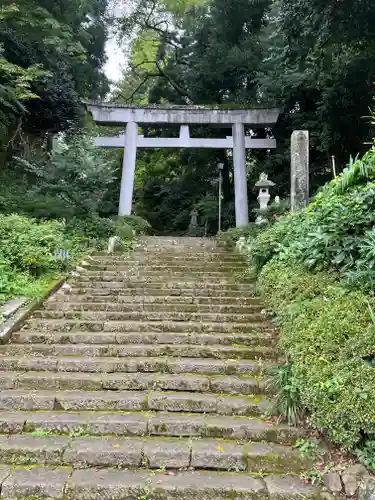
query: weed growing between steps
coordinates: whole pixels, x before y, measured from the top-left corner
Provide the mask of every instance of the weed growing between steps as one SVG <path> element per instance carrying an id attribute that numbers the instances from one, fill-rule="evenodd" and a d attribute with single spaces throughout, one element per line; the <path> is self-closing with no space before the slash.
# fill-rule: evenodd
<path id="1" fill-rule="evenodd" d="M 352 162 L 347 171 L 326 186 L 306 209 L 283 217 L 254 236 L 248 237 L 244 245 L 250 266 L 258 274 L 258 286 L 268 308 L 276 313 L 276 320 L 280 327 L 280 346 L 289 363 L 277 372 L 276 384 L 280 387 L 275 410 L 293 424 L 304 411 L 313 426 L 327 435 L 332 441 L 357 454 L 364 463 L 375 470 L 374 438 L 375 432 L 375 316 L 374 312 L 375 270 L 375 147 L 362 158 Z"/>

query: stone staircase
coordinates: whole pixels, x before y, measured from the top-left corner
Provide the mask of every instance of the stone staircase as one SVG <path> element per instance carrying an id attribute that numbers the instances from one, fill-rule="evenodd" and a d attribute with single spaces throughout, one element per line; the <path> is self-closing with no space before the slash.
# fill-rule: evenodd
<path id="1" fill-rule="evenodd" d="M 240 257 L 220 249 L 210 239 L 172 239 L 151 237 L 144 240 L 138 249 L 128 256 L 95 255 L 85 273 L 73 280 L 71 293 L 58 292 L 45 303 L 12 338 L 11 344 L 0 346 L 0 464 L 1 498 L 30 498 L 146 500 L 177 499 L 183 500 L 319 498 L 319 491 L 299 480 L 299 474 L 310 466 L 292 445 L 301 433 L 296 429 L 269 423 L 261 418 L 270 398 L 264 378 L 265 367 L 277 361 L 274 330 L 263 316 L 261 302 L 253 294 L 255 285 L 243 279 L 244 265 Z"/>

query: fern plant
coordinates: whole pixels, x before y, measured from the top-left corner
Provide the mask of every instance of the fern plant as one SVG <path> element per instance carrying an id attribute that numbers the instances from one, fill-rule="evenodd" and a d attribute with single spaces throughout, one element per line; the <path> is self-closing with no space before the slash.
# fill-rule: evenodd
<path id="1" fill-rule="evenodd" d="M 344 275 L 345 278 L 348 284 L 355 287 L 359 286 L 365 290 L 373 290 L 375 287 L 375 231 L 367 231 L 364 236 L 360 241 L 358 248 L 359 258 L 357 259 L 353 268 L 348 268 Z"/>
<path id="2" fill-rule="evenodd" d="M 336 179 L 326 186 L 326 188 L 322 191 L 323 195 L 331 194 L 340 195 L 344 194 L 347 190 L 361 182 L 368 180 L 373 180 L 375 177 L 375 145 L 361 158 L 358 155 L 354 160 L 351 156 L 348 166 Z"/>

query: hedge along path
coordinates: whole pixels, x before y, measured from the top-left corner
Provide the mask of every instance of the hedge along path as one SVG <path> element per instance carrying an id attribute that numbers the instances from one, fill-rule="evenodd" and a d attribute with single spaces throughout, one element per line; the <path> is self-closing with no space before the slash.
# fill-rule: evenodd
<path id="1" fill-rule="evenodd" d="M 267 423 L 261 417 L 272 395 L 267 393 L 264 377 L 264 366 L 275 362 L 277 355 L 273 329 L 263 317 L 261 301 L 253 295 L 254 283 L 242 279 L 245 264 L 239 256 L 218 248 L 212 240 L 195 238 L 176 239 L 149 237 L 129 256 L 96 254 L 87 269 L 72 284 L 72 293 L 58 292 L 30 317 L 24 327 L 13 335 L 10 344 L 0 346 L 1 393 L 0 400 L 0 478 L 2 498 L 127 499 L 282 499 L 319 498 L 319 491 L 299 480 L 299 474 L 311 465 L 292 446 L 301 433 L 298 429 Z"/>

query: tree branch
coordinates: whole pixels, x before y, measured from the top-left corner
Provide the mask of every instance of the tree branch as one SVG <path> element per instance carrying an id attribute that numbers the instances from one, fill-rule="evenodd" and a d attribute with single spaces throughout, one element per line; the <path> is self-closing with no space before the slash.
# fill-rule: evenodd
<path id="1" fill-rule="evenodd" d="M 155 64 L 155 61 L 151 61 L 145 60 L 140 63 L 135 65 L 132 65 L 130 66 L 131 70 L 135 70 L 142 66 L 142 65 L 147 64 Z"/>
<path id="2" fill-rule="evenodd" d="M 181 88 L 177 83 L 173 81 L 173 79 L 162 70 L 158 61 L 155 62 L 155 63 L 161 76 L 165 78 L 180 95 L 180 96 L 185 98 L 188 100 L 187 104 L 193 104 L 193 101 L 189 95 L 188 92 Z"/>
<path id="3" fill-rule="evenodd" d="M 136 94 L 140 89 L 147 81 L 150 78 L 154 77 L 158 77 L 161 75 L 157 74 L 147 74 L 142 81 L 136 88 L 129 97 L 125 97 L 124 94 L 120 93 L 120 97 L 122 97 L 124 98 L 126 102 L 133 102 L 133 99 Z"/>
<path id="4" fill-rule="evenodd" d="M 153 15 L 156 8 L 157 0 L 151 0 L 153 1 L 153 5 L 152 6 L 149 14 L 146 21 L 146 25 L 150 22 L 152 15 Z"/>

